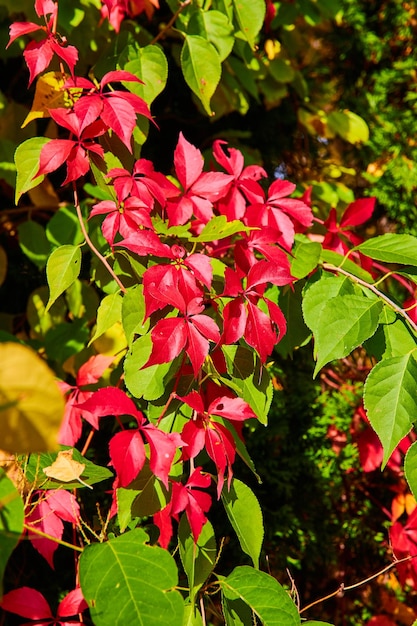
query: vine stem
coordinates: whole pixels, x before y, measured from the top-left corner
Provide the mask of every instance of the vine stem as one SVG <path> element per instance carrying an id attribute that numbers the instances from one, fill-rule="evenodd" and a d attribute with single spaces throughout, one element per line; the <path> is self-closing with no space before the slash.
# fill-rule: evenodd
<path id="1" fill-rule="evenodd" d="M 84 549 L 80 547 L 59 539 L 50 535 L 39 530 L 34 527 L 27 524 L 23 524 L 24 529 L 31 533 L 35 534 L 43 538 L 49 539 L 60 545 L 61 545 L 82 553 Z"/>
<path id="2" fill-rule="evenodd" d="M 74 205 L 75 205 L 79 222 L 81 227 L 82 232 L 86 242 L 95 255 L 99 258 L 119 287 L 122 293 L 126 294 L 127 290 L 119 278 L 115 273 L 113 269 L 106 259 L 98 250 L 94 245 L 89 236 L 86 229 L 81 211 L 81 207 L 78 199 L 78 195 L 77 190 L 75 184 L 73 184 Z"/>
<path id="3" fill-rule="evenodd" d="M 369 283 L 359 278 L 342 268 L 328 263 L 323 263 L 323 268 L 330 271 L 338 272 L 348 277 L 353 281 L 362 286 L 368 289 L 374 293 L 380 298 L 391 308 L 405 319 L 416 334 L 417 332 L 417 325 L 403 309 L 382 292 L 376 288 L 374 284 Z"/>
<path id="4" fill-rule="evenodd" d="M 151 44 L 152 44 L 156 43 L 159 39 L 163 37 L 164 33 L 168 31 L 172 26 L 173 25 L 180 14 L 187 6 L 191 4 L 191 0 L 183 0 L 185 1 L 181 2 L 179 7 L 175 13 L 169 21 L 165 26 L 151 42 Z"/>

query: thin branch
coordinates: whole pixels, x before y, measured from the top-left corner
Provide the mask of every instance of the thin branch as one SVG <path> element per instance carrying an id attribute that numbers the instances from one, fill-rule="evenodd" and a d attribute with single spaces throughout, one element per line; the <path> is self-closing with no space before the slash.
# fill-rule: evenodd
<path id="1" fill-rule="evenodd" d="M 403 317 L 413 330 L 417 334 L 417 325 L 403 309 L 382 292 L 377 289 L 374 284 L 369 283 L 357 277 L 346 270 L 345 270 L 340 267 L 327 263 L 323 263 L 323 268 L 330 271 L 338 272 L 348 277 L 358 284 L 368 289 L 374 293 L 386 303 L 390 308 Z"/>
<path id="2" fill-rule="evenodd" d="M 73 184 L 74 203 L 76 208 L 78 218 L 81 228 L 83 234 L 86 242 L 95 255 L 99 258 L 119 287 L 121 291 L 125 294 L 127 290 L 120 280 L 107 260 L 98 250 L 94 245 L 89 236 L 86 229 L 81 211 L 81 209 L 75 184 Z"/>
<path id="3" fill-rule="evenodd" d="M 35 534 L 43 538 L 49 539 L 60 545 L 61 545 L 82 553 L 84 549 L 80 547 L 59 539 L 50 535 L 39 530 L 34 527 L 27 524 L 23 524 L 24 529 L 31 533 Z"/>
<path id="4" fill-rule="evenodd" d="M 179 7 L 175 13 L 169 21 L 153 40 L 152 39 L 151 44 L 153 44 L 163 37 L 163 36 L 173 25 L 180 14 L 187 6 L 191 4 L 191 0 L 184 0 L 184 2 L 181 2 Z"/>
<path id="5" fill-rule="evenodd" d="M 324 597 L 318 599 L 303 608 L 299 612 L 300 614 L 306 611 L 312 607 L 333 597 L 340 593 L 354 589 L 359 587 L 367 583 L 383 574 L 399 564 L 410 560 L 417 557 L 417 553 L 416 555 L 410 555 L 401 559 L 393 561 L 393 562 L 381 570 L 370 576 L 358 582 L 348 586 L 346 586 L 342 582 L 337 589 L 333 592 Z"/>

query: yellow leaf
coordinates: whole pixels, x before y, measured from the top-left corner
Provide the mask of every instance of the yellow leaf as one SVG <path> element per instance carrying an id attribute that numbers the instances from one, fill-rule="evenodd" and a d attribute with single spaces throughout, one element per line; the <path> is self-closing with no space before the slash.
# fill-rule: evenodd
<path id="1" fill-rule="evenodd" d="M 36 86 L 34 99 L 31 110 L 22 124 L 22 128 L 29 124 L 33 119 L 50 117 L 49 113 L 49 109 L 60 108 L 69 108 L 72 104 L 80 95 L 80 89 L 76 88 L 68 89 L 64 90 L 63 87 L 66 79 L 61 72 L 53 71 L 40 76 L 37 81 Z"/>
<path id="2" fill-rule="evenodd" d="M 40 357 L 31 349 L 21 344 L 10 342 L 0 343 L 0 440 L 2 444 L 2 449 L 15 453 L 23 454 L 33 452 L 42 452 L 56 449 L 58 445 L 57 438 L 64 412 L 65 403 L 56 381 L 54 373 Z"/>
<path id="3" fill-rule="evenodd" d="M 79 481 L 82 484 L 92 489 L 92 486 L 87 484 L 80 478 L 85 468 L 85 464 L 77 461 L 73 459 L 73 449 L 58 452 L 56 459 L 52 464 L 52 465 L 45 468 L 43 470 L 47 477 L 62 482 L 71 482 L 75 480 Z"/>

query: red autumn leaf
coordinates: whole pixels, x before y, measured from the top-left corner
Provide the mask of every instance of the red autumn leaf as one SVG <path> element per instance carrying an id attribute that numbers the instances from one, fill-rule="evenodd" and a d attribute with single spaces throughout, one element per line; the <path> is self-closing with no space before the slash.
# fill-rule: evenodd
<path id="1" fill-rule="evenodd" d="M 154 170 L 153 163 L 146 159 L 140 159 L 135 162 L 132 174 L 123 168 L 114 168 L 109 171 L 108 175 L 113 182 L 114 186 L 119 202 L 122 202 L 128 195 L 139 197 L 146 205 L 153 205 L 154 198 L 164 208 L 167 198 L 172 198 L 179 195 L 180 190 L 168 180 L 166 176 Z"/>
<path id="2" fill-rule="evenodd" d="M 361 243 L 362 239 L 355 233 L 350 230 L 350 228 L 363 224 L 372 216 L 375 207 L 376 197 L 358 199 L 348 205 L 341 218 L 340 223 L 337 222 L 337 217 L 336 210 L 332 208 L 327 219 L 323 222 L 326 232 L 322 245 L 325 248 L 333 250 L 343 255 L 348 251 L 352 244 L 355 246 Z"/>
<path id="3" fill-rule="evenodd" d="M 31 542 L 34 547 L 46 560 L 52 569 L 54 569 L 53 556 L 58 546 L 57 542 L 52 539 L 45 538 L 30 532 L 30 526 L 50 536 L 59 540 L 62 538 L 64 527 L 60 516 L 56 514 L 49 504 L 47 499 L 43 499 L 40 493 L 40 498 L 30 511 L 25 519 L 28 530 L 28 535 Z"/>
<path id="4" fill-rule="evenodd" d="M 129 415 L 135 417 L 139 424 L 143 424 L 144 416 L 136 407 L 135 403 L 128 397 L 124 391 L 116 387 L 104 387 L 92 393 L 86 401 L 76 406 L 83 411 L 83 414 L 89 414 L 89 420 L 98 430 L 98 422 L 101 417 L 110 415 L 117 416 Z"/>
<path id="5" fill-rule="evenodd" d="M 121 487 L 126 487 L 136 478 L 143 467 L 146 457 L 144 443 L 139 430 L 125 430 L 114 435 L 110 440 L 109 447 L 111 463 L 117 474 L 119 481 Z"/>
<path id="6" fill-rule="evenodd" d="M 87 602 L 84 599 L 81 589 L 79 587 L 69 592 L 58 605 L 57 613 L 57 617 L 68 617 L 77 615 L 81 613 L 88 608 Z"/>
<path id="7" fill-rule="evenodd" d="M 171 254 L 169 246 L 161 242 L 158 236 L 155 232 L 148 230 L 139 230 L 120 241 L 115 245 L 123 247 L 140 256 L 144 256 L 153 255 L 159 257 L 166 257 L 170 258 Z"/>
<path id="8" fill-rule="evenodd" d="M 139 227 L 144 227 L 153 230 L 153 225 L 150 216 L 150 210 L 153 208 L 146 205 L 138 198 L 131 197 L 119 204 L 108 200 L 102 201 L 94 205 L 90 213 L 90 217 L 98 215 L 107 214 L 101 225 L 103 235 L 111 247 L 113 246 L 115 238 L 118 232 L 124 237 L 128 237 L 135 233 Z"/>
<path id="9" fill-rule="evenodd" d="M 1 608 L 6 611 L 16 614 L 22 617 L 34 620 L 53 620 L 53 616 L 49 605 L 43 595 L 35 589 L 25 586 L 11 591 L 5 594 L 1 602 Z"/>

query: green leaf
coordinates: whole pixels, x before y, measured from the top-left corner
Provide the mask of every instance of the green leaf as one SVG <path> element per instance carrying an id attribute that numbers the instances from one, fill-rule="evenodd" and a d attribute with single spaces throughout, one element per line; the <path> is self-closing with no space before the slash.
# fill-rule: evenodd
<path id="1" fill-rule="evenodd" d="M 58 452 L 49 452 L 51 453 L 31 454 L 25 464 L 25 470 L 26 478 L 32 485 L 34 489 L 41 487 L 46 490 L 59 488 L 68 490 L 79 489 L 84 487 L 79 481 L 63 482 L 53 479 L 47 479 L 43 469 L 53 464 L 57 457 Z M 60 446 L 61 450 L 73 449 L 73 454 L 72 458 L 77 462 L 85 464 L 85 468 L 82 475 L 83 482 L 90 486 L 113 477 L 113 472 L 107 468 L 95 464 L 86 458 L 75 448 L 68 446 Z"/>
<path id="2" fill-rule="evenodd" d="M 293 351 L 303 345 L 309 340 L 311 333 L 304 321 L 302 313 L 302 301 L 303 281 L 297 281 L 292 289 L 290 286 L 280 290 L 278 303 L 287 321 L 287 330 L 284 336 L 277 345 L 275 349 L 278 353 L 285 357 L 292 355 Z"/>
<path id="3" fill-rule="evenodd" d="M 47 239 L 44 227 L 32 220 L 27 220 L 18 225 L 19 245 L 24 253 L 39 269 L 43 269 L 46 264 L 48 258 L 51 251 L 51 246 Z"/>
<path id="4" fill-rule="evenodd" d="M 204 626 L 202 619 L 201 613 L 199 612 L 194 604 L 186 604 L 184 608 L 184 617 L 183 626 Z"/>
<path id="5" fill-rule="evenodd" d="M 221 347 L 225 356 L 227 369 L 229 374 L 232 378 L 233 382 L 241 393 L 241 397 L 249 404 L 262 424 L 267 424 L 267 420 L 273 394 L 271 378 L 266 368 L 262 367 L 258 358 L 252 351 L 242 346 L 232 345 L 225 345 Z"/>
<path id="6" fill-rule="evenodd" d="M 91 619 L 96 626 L 125 626 L 129 624 L 140 624 L 148 626 L 182 626 L 184 608 L 181 594 L 174 589 L 178 582 L 178 574 L 175 561 L 167 551 L 155 546 L 146 545 L 147 535 L 142 529 L 135 529 L 105 542 L 88 545 L 81 555 L 79 564 L 80 582 L 83 595 L 90 608 Z"/>
<path id="7" fill-rule="evenodd" d="M 149 331 L 149 319 L 144 323 L 145 311 L 145 302 L 143 294 L 143 285 L 135 285 L 127 290 L 127 293 L 124 295 L 122 305 L 122 324 L 129 346 L 132 344 L 135 334 L 143 335 Z"/>
<path id="8" fill-rule="evenodd" d="M 392 453 L 402 438 L 406 436 L 412 427 L 412 422 L 417 414 L 417 399 L 415 391 L 415 382 L 417 378 L 417 365 L 413 351 L 401 356 L 385 359 L 377 364 L 371 371 L 366 381 L 364 391 L 364 403 L 369 419 L 381 442 L 384 450 L 383 467 L 387 463 Z"/>
<path id="9" fill-rule="evenodd" d="M 308 620 L 304 622 L 302 622 L 302 626 L 335 626 L 327 622 L 325 622 L 314 620 Z"/>
<path id="10" fill-rule="evenodd" d="M 152 343 L 150 335 L 145 335 L 136 339 L 131 346 L 124 360 L 125 385 L 135 398 L 143 398 L 149 401 L 159 399 L 164 393 L 166 388 L 165 377 L 171 368 L 171 363 L 165 363 L 141 369 L 148 360 L 152 349 Z"/>
<path id="11" fill-rule="evenodd" d="M 411 445 L 406 454 L 404 461 L 404 468 L 406 479 L 414 497 L 417 498 L 417 441 Z"/>
<path id="12" fill-rule="evenodd" d="M 75 207 L 66 206 L 60 208 L 50 219 L 46 228 L 46 236 L 53 246 L 60 246 L 68 244 L 76 246 L 83 243 L 84 239 L 76 212 Z"/>
<path id="13" fill-rule="evenodd" d="M 234 14 L 242 35 L 249 43 L 252 49 L 255 47 L 255 40 L 263 24 L 266 10 L 265 2 L 262 0 L 233 0 L 233 4 Z"/>
<path id="14" fill-rule="evenodd" d="M 0 434 L 1 448 L 14 453 L 27 453 L 55 449 L 57 445 L 58 434 L 64 412 L 64 400 L 56 382 L 55 374 L 39 356 L 31 349 L 21 344 L 10 342 L 0 343 Z"/>
<path id="15" fill-rule="evenodd" d="M 217 50 L 221 63 L 227 58 L 231 52 L 234 44 L 233 28 L 228 18 L 224 13 L 216 10 L 207 10 L 198 9 L 192 15 L 188 23 L 187 32 L 190 35 L 199 35 L 203 37 L 212 44 Z"/>
<path id="16" fill-rule="evenodd" d="M 225 610 L 226 624 L 247 626 L 253 622 L 247 620 L 247 613 L 243 620 L 231 620 L 237 612 L 238 617 L 244 603 L 259 619 L 263 626 L 301 626 L 301 620 L 297 608 L 288 594 L 275 578 L 265 573 L 247 566 L 241 566 L 235 568 L 227 578 L 219 580 L 222 591 Z"/>
<path id="17" fill-rule="evenodd" d="M 48 330 L 45 336 L 45 348 L 48 358 L 62 364 L 70 357 L 81 352 L 85 347 L 88 341 L 89 331 L 85 319 L 80 318 L 70 322 L 65 322 L 55 327 Z"/>
<path id="18" fill-rule="evenodd" d="M 48 260 L 46 268 L 47 277 L 50 293 L 46 310 L 48 310 L 58 297 L 77 279 L 81 269 L 81 250 L 78 246 L 68 245 L 64 245 L 53 251 Z"/>
<path id="19" fill-rule="evenodd" d="M 355 248 L 363 254 L 373 259 L 391 263 L 396 263 L 408 265 L 417 265 L 417 238 L 409 234 L 403 234 L 387 233 L 378 237 L 372 238 L 366 241 Z"/>
<path id="20" fill-rule="evenodd" d="M 262 512 L 258 500 L 250 488 L 242 482 L 233 478 L 231 484 L 230 489 L 228 492 L 226 484 L 222 491 L 221 498 L 230 522 L 238 537 L 242 550 L 251 558 L 255 568 L 259 568 L 259 558 L 263 540 L 264 532 Z"/>
<path id="21" fill-rule="evenodd" d="M 39 168 L 40 156 L 41 149 L 51 140 L 43 137 L 32 137 L 19 145 L 16 150 L 15 155 L 15 163 L 17 170 L 17 175 L 15 195 L 15 202 L 17 204 L 22 195 L 35 187 L 45 179 L 45 175 L 35 176 Z"/>
<path id="22" fill-rule="evenodd" d="M 147 104 L 151 104 L 156 97 L 162 92 L 165 87 L 168 75 L 168 65 L 166 57 L 161 47 L 157 45 L 150 45 L 142 47 L 138 45 L 128 45 L 120 56 L 119 61 L 124 70 L 130 72 L 141 79 L 144 84 L 129 81 L 123 83 L 128 90 L 142 98 Z"/>
<path id="23" fill-rule="evenodd" d="M 374 281 L 373 276 L 348 258 L 337 253 L 331 250 L 323 249 L 321 253 L 321 260 L 325 262 L 329 263 L 334 266 L 342 268 L 355 276 L 360 278 L 365 281 L 369 283 L 373 283 Z"/>
<path id="24" fill-rule="evenodd" d="M 303 291 L 302 309 L 305 322 L 310 329 L 314 331 L 320 314 L 327 300 L 338 295 L 350 294 L 354 294 L 354 288 L 352 283 L 348 278 L 327 273 L 323 273 L 318 280 L 314 277 L 313 281 L 307 283 Z"/>
<path id="25" fill-rule="evenodd" d="M 291 265 L 291 275 L 299 279 L 303 278 L 312 272 L 316 268 L 320 258 L 322 247 L 320 243 L 306 240 L 297 240 L 294 249 L 292 250 Z"/>
<path id="26" fill-rule="evenodd" d="M 314 377 L 325 364 L 335 359 L 343 358 L 348 355 L 357 347 L 374 334 L 378 326 L 379 318 L 383 305 L 380 300 L 363 296 L 349 295 L 339 295 L 327 301 L 322 308 L 318 319 L 313 325 L 313 331 L 317 356 L 317 362 L 314 373 Z"/>
<path id="27" fill-rule="evenodd" d="M 24 505 L 19 493 L 13 483 L 4 472 L 1 468 L 0 471 L 0 601 L 3 594 L 3 576 L 9 558 L 18 543 L 23 531 L 24 515 Z"/>
<path id="28" fill-rule="evenodd" d="M 189 237 L 190 241 L 199 242 L 211 242 L 228 237 L 239 232 L 249 232 L 253 229 L 246 227 L 243 223 L 238 220 L 227 221 L 226 215 L 219 215 L 211 219 L 205 226 L 198 237 Z"/>
<path id="29" fill-rule="evenodd" d="M 118 293 L 114 293 L 106 296 L 101 300 L 97 313 L 97 319 L 96 328 L 94 334 L 90 340 L 89 345 L 114 325 L 116 322 L 121 321 L 122 311 L 122 296 Z"/>
<path id="30" fill-rule="evenodd" d="M 366 143 L 369 139 L 369 128 L 364 119 L 351 111 L 347 110 L 341 112 L 331 112 L 327 119 L 328 126 L 331 131 L 339 135 L 343 139 L 352 144 L 361 143 Z"/>
<path id="31" fill-rule="evenodd" d="M 190 599 L 193 604 L 196 594 L 211 573 L 215 565 L 217 553 L 216 541 L 213 528 L 209 521 L 206 522 L 196 543 L 194 541 L 186 515 L 182 515 L 178 530 L 179 546 L 180 555 L 184 570 L 187 576 L 190 592 Z"/>
<path id="32" fill-rule="evenodd" d="M 215 91 L 221 76 L 221 64 L 220 59 L 215 47 L 212 44 L 202 37 L 194 35 L 185 35 L 185 39 L 181 53 L 181 66 L 185 80 L 188 85 L 195 95 L 200 99 L 207 114 L 211 115 L 210 100 Z"/>

